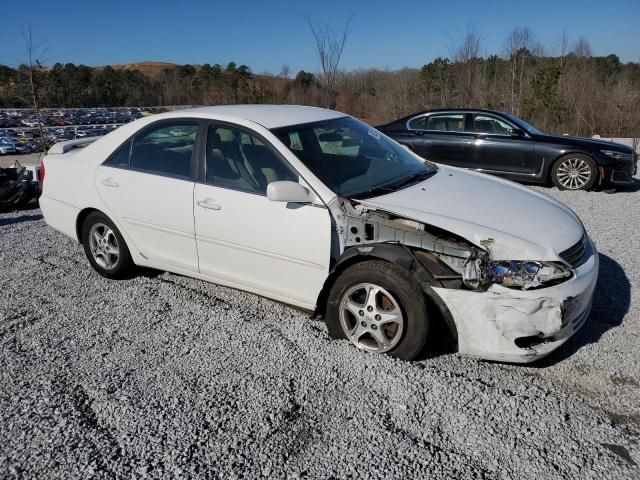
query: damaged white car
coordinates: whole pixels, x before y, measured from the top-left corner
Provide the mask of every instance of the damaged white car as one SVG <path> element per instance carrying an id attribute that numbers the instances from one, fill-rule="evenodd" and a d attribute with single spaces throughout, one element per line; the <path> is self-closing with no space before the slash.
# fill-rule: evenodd
<path id="1" fill-rule="evenodd" d="M 136 265 L 169 271 L 252 292 L 305 309 L 326 320 L 331 336 L 347 339 L 362 350 L 411 359 L 420 355 L 436 326 L 446 329 L 460 353 L 493 360 L 528 362 L 543 357 L 563 343 L 584 324 L 590 310 L 598 269 L 598 256 L 578 217 L 566 206 L 542 194 L 510 182 L 461 169 L 428 163 L 366 124 L 338 112 L 310 107 L 257 105 L 196 108 L 139 119 L 99 139 L 74 140 L 53 146 L 44 160 L 43 192 L 40 203 L 47 224 L 82 243 L 91 265 L 104 277 L 119 278 L 130 275 Z"/>

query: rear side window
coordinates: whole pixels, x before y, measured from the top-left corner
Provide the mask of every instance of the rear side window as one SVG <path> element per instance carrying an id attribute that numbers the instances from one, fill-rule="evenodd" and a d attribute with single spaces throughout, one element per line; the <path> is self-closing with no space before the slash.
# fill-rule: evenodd
<path id="1" fill-rule="evenodd" d="M 464 131 L 465 115 L 461 113 L 459 114 L 433 114 L 426 117 L 425 130 L 440 131 L 463 132 Z"/>
<path id="2" fill-rule="evenodd" d="M 298 182 L 298 177 L 274 152 L 271 148 L 255 136 L 242 130 L 224 126 L 209 125 L 207 136 L 205 172 L 206 183 L 213 185 L 265 195 L 269 182 L 288 180 Z"/>
<path id="3" fill-rule="evenodd" d="M 191 177 L 191 159 L 193 154 L 198 126 L 197 122 L 177 122 L 175 123 L 164 123 L 146 130 L 141 134 L 135 137 L 132 144 L 129 164 L 131 168 L 153 173 L 187 178 Z"/>
<path id="4" fill-rule="evenodd" d="M 115 167 L 125 168 L 129 167 L 130 154 L 131 146 L 131 141 L 129 141 L 119 148 L 104 164 L 105 165 Z"/>

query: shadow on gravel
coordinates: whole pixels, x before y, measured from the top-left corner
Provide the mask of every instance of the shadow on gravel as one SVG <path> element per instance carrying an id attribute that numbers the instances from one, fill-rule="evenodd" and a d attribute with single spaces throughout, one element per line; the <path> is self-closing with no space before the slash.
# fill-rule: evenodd
<path id="1" fill-rule="evenodd" d="M 631 298 L 631 285 L 623 269 L 616 261 L 604 254 L 599 253 L 600 262 L 599 275 L 594 295 L 592 311 L 584 326 L 568 341 L 564 345 L 544 359 L 529 366 L 534 367 L 548 367 L 566 359 L 586 345 L 597 342 L 606 331 L 622 324 L 624 317 L 629 310 Z"/>
<path id="2" fill-rule="evenodd" d="M 17 224 L 26 222 L 35 221 L 43 219 L 43 216 L 40 214 L 34 214 L 32 215 L 21 215 L 17 217 L 9 218 L 0 218 L 0 227 L 4 226 Z"/>
<path id="3" fill-rule="evenodd" d="M 621 187 L 616 188 L 614 192 L 611 193 L 634 193 L 640 191 L 640 180 L 634 178 L 631 184 Z"/>

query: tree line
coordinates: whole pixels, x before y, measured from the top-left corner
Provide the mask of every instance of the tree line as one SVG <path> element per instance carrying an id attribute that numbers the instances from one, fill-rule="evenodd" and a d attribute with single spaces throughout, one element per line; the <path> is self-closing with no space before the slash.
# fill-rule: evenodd
<path id="1" fill-rule="evenodd" d="M 572 44 L 564 34 L 549 54 L 528 28 L 516 28 L 507 36 L 500 54 L 482 55 L 482 36 L 471 30 L 454 42 L 448 56 L 439 57 L 421 67 L 397 70 L 365 69 L 351 71 L 337 70 L 337 62 L 330 72 L 313 73 L 301 71 L 292 77 L 286 64 L 279 75 L 253 73 L 247 65 L 228 64 L 180 65 L 165 67 L 146 74 L 133 68 L 91 67 L 69 63 L 50 67 L 22 65 L 15 68 L 0 64 L 0 106 L 7 108 L 29 107 L 32 85 L 40 107 L 68 107 L 176 105 L 206 105 L 244 103 L 281 103 L 323 106 L 340 110 L 374 124 L 379 124 L 419 110 L 431 108 L 488 108 L 511 112 L 546 131 L 558 133 L 629 137 L 640 137 L 640 62 L 622 63 L 616 55 L 594 56 L 589 43 L 583 38 Z M 343 34 L 341 48 L 347 38 Z"/>

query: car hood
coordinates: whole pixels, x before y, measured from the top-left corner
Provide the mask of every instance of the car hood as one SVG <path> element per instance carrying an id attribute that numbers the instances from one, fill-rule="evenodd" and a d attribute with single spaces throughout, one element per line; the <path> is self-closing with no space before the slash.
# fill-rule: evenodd
<path id="1" fill-rule="evenodd" d="M 576 244 L 584 235 L 584 227 L 573 211 L 563 204 L 542 193 L 506 180 L 454 167 L 439 165 L 439 172 L 423 182 L 392 193 L 356 201 L 364 206 L 385 211 L 409 219 L 444 229 L 466 239 L 481 248 L 489 251 L 491 258 L 498 260 L 525 260 L 556 261 L 560 259 L 558 254 Z"/>
<path id="2" fill-rule="evenodd" d="M 581 137 L 562 135 L 550 135 L 546 134 L 537 136 L 536 140 L 548 143 L 558 144 L 591 148 L 597 148 L 601 150 L 609 150 L 620 151 L 626 153 L 632 153 L 633 149 L 626 145 L 605 140 Z"/>

